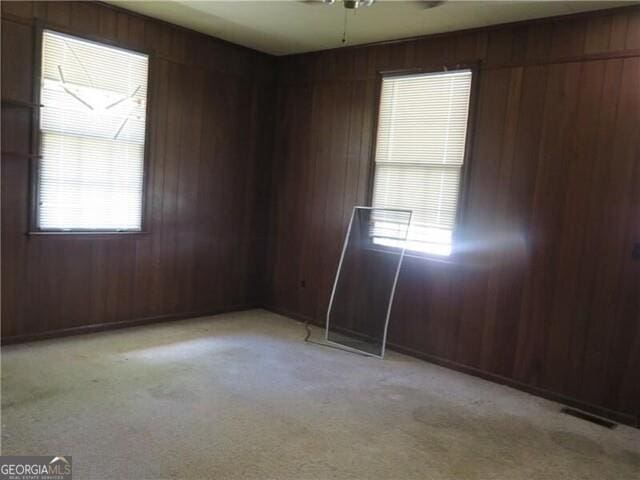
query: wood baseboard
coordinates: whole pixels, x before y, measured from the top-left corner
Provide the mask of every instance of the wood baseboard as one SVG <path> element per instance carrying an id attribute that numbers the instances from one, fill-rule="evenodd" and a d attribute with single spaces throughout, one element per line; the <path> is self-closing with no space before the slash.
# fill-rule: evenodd
<path id="1" fill-rule="evenodd" d="M 244 304 L 240 305 L 232 306 L 222 308 L 165 315 L 120 321 L 86 325 L 50 331 L 4 337 L 1 338 L 1 345 L 7 345 L 36 341 L 68 336 L 85 334 L 144 325 L 148 324 L 214 315 L 257 308 L 262 308 L 257 304 Z"/>
<path id="2" fill-rule="evenodd" d="M 535 386 L 524 383 L 511 378 L 485 371 L 479 369 L 402 346 L 388 341 L 387 348 L 394 351 L 441 366 L 503 385 L 553 401 L 580 409 L 604 418 L 610 419 L 616 422 L 634 427 L 640 428 L 640 419 L 631 414 L 627 414 L 612 410 Z M 320 327 L 325 326 L 315 319 L 272 305 L 262 305 L 263 309 L 301 321 L 305 321 Z"/>

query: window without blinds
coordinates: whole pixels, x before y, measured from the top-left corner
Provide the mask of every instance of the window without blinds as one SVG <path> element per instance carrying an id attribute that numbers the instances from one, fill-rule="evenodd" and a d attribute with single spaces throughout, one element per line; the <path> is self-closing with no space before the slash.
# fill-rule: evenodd
<path id="1" fill-rule="evenodd" d="M 373 196 L 373 206 L 412 209 L 413 215 L 406 245 L 408 249 L 422 251 L 440 255 L 449 255 L 451 251 L 461 174 L 464 159 L 472 75 L 471 70 L 459 70 L 452 72 L 385 77 L 382 84 L 375 161 L 375 174 Z M 400 242 L 381 234 L 376 243 L 400 246 Z M 380 231 L 392 231 L 395 226 L 381 218 L 378 222 Z"/>
<path id="2" fill-rule="evenodd" d="M 143 175 L 147 93 L 148 56 L 49 31 L 43 31 L 42 51 L 40 142 L 41 159 L 38 170 L 38 190 L 37 221 L 39 230 L 121 231 L 141 230 L 142 220 Z"/>

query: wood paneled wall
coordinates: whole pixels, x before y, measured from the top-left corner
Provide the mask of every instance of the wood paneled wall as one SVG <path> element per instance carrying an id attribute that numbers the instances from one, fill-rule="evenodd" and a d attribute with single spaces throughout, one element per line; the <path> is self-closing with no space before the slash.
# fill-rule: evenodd
<path id="1" fill-rule="evenodd" d="M 474 63 L 480 66 L 468 189 L 459 232 L 462 254 L 447 261 L 408 257 L 399 280 L 389 339 L 396 348 L 430 360 L 580 406 L 629 423 L 637 422 L 640 411 L 640 262 L 631 260 L 631 250 L 640 234 L 640 10 L 630 8 L 358 48 L 341 49 L 278 59 L 105 5 L 85 2 L 2 2 L 2 341 L 58 332 L 210 313 L 262 304 L 295 317 L 323 321 L 345 229 L 353 205 L 367 203 L 379 71 Z M 35 21 L 94 38 L 152 52 L 148 234 L 112 236 L 27 236 L 31 111 L 24 105 L 32 101 Z M 271 107 L 277 66 L 276 109 Z"/>
<path id="2" fill-rule="evenodd" d="M 186 316 L 250 307 L 259 303 L 265 238 L 265 200 L 271 135 L 262 125 L 268 124 L 273 94 L 274 64 L 273 57 L 101 4 L 82 2 L 2 2 L 2 341 L 90 326 Z M 26 235 L 29 204 L 29 140 L 32 111 L 17 102 L 32 102 L 34 55 L 34 24 L 37 20 L 76 34 L 151 52 L 149 163 L 147 197 L 147 234 L 94 236 L 70 235 Z"/>
<path id="3" fill-rule="evenodd" d="M 284 57 L 279 60 L 268 277 L 267 305 L 275 311 L 323 323 L 351 208 L 367 202 L 379 71 L 474 63 L 480 64 L 468 188 L 459 231 L 461 255 L 445 260 L 408 257 L 399 278 L 388 341 L 398 349 L 440 363 L 582 407 L 633 424 L 640 413 L 640 261 L 632 261 L 633 244 L 640 239 L 640 9 L 633 7 L 584 15 L 524 23 L 408 41 Z"/>

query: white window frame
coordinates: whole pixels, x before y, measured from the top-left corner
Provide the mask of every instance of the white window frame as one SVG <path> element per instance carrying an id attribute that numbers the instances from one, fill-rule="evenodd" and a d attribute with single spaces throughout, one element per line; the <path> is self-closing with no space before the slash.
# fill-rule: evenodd
<path id="1" fill-rule="evenodd" d="M 34 29 L 35 37 L 33 96 L 35 100 L 33 105 L 31 142 L 33 155 L 30 155 L 30 202 L 28 228 L 28 235 L 74 235 L 78 236 L 89 235 L 108 236 L 126 234 L 147 234 L 149 165 L 150 133 L 152 126 L 151 106 L 153 98 L 152 70 L 154 57 L 153 52 L 129 46 L 107 39 L 86 35 L 44 22 L 37 22 Z M 40 193 L 39 170 L 42 157 L 40 123 L 41 107 L 42 67 L 44 35 L 46 31 L 105 47 L 117 49 L 147 56 L 148 60 L 147 77 L 147 97 L 145 115 L 145 127 L 143 153 L 141 216 L 140 228 L 132 229 L 119 229 L 107 228 L 85 229 L 76 228 L 68 229 L 41 228 L 39 224 L 39 211 Z"/>

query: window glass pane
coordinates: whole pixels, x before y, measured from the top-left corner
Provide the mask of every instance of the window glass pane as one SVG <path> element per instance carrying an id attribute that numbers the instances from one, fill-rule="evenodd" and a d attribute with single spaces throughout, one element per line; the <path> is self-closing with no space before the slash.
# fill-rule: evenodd
<path id="1" fill-rule="evenodd" d="M 461 171 L 464 160 L 472 74 L 469 69 L 451 72 L 390 77 L 383 78 L 378 126 L 373 203 L 373 207 L 404 208 L 414 210 L 407 248 L 443 255 L 450 255 L 452 247 L 452 235 L 456 217 Z M 379 244 L 390 245 L 388 240 L 380 237 Z"/>
<path id="2" fill-rule="evenodd" d="M 140 230 L 142 222 L 143 170 L 147 95 L 148 56 L 141 54 L 84 40 L 46 30 L 43 34 L 41 92 L 41 160 L 38 178 L 38 227 L 45 230 Z"/>

